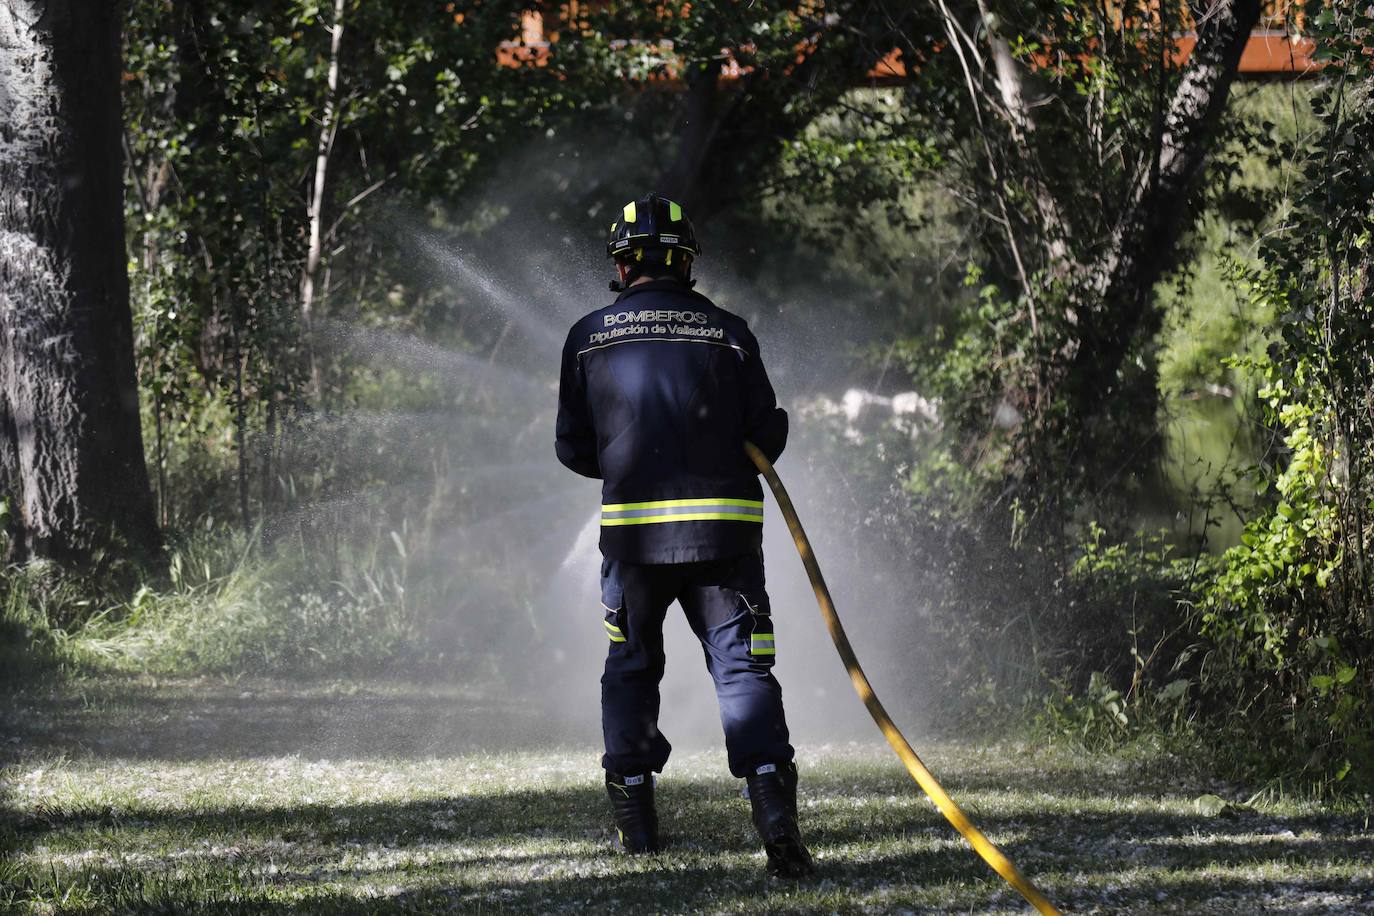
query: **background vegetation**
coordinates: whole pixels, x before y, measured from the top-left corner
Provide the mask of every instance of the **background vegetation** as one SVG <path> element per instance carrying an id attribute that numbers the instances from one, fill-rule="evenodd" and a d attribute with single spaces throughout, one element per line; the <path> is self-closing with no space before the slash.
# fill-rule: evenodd
<path id="1" fill-rule="evenodd" d="M 1292 5 L 1280 24 L 1314 38 L 1325 70 L 1301 82 L 1197 84 L 1199 70 L 1160 51 L 1189 14 L 1127 3 L 1105 19 L 1095 3 L 918 4 L 899 14 L 881 3 L 601 4 L 563 20 L 553 5 L 132 0 L 123 27 L 124 202 L 140 416 L 163 552 L 131 575 L 116 544 L 75 564 L 23 551 L 16 500 L 0 502 L 12 560 L 3 580 L 4 671 L 15 680 L 105 670 L 163 673 L 355 671 L 393 664 L 506 678 L 491 647 L 540 638 L 525 516 L 511 517 L 509 477 L 533 507 L 562 484 L 509 462 L 510 447 L 548 449 L 547 345 L 567 325 L 555 304 L 594 295 L 600 234 L 611 207 L 653 185 L 682 197 L 727 276 L 722 302 L 842 352 L 786 386 L 811 454 L 844 468 L 849 493 L 912 593 L 930 596 L 920 619 L 944 648 L 935 682 L 970 721 L 1011 716 L 1099 749 L 1162 733 L 1217 748 L 1237 772 L 1335 791 L 1374 780 L 1374 587 L 1370 572 L 1374 295 L 1369 280 L 1374 134 L 1373 19 L 1342 4 Z M 913 426 L 825 409 L 853 387 L 883 398 L 915 392 L 930 411 Z M 1196 3 L 1197 61 L 1225 50 L 1228 22 L 1247 35 L 1260 4 Z M 873 69 L 894 50 L 907 65 L 901 81 Z M 537 13 L 553 50 L 528 40 Z"/>

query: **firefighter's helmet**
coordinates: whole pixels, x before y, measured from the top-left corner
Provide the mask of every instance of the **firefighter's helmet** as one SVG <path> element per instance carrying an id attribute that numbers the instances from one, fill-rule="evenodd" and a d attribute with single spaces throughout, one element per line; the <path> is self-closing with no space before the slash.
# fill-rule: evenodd
<path id="1" fill-rule="evenodd" d="M 652 193 L 625 205 L 610 227 L 607 244 L 607 256 L 614 258 L 632 258 L 639 261 L 652 260 L 672 264 L 675 252 L 680 251 L 696 257 L 700 251 L 692 224 L 678 203 Z"/>

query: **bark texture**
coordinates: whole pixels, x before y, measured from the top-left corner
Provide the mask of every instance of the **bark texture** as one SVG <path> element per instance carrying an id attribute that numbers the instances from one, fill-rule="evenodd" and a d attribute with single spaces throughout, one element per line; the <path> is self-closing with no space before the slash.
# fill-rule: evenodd
<path id="1" fill-rule="evenodd" d="M 43 557 L 80 568 L 130 550 L 150 560 L 158 555 L 159 537 L 143 451 L 135 377 L 122 206 L 120 3 L 79 3 L 74 0 L 0 0 L 0 487 L 10 506 L 11 551 L 19 558 Z"/>
<path id="2" fill-rule="evenodd" d="M 1092 282 L 1105 301 L 1110 328 L 1102 328 L 1095 346 L 1081 347 L 1076 355 L 1077 367 L 1101 371 L 1118 369 L 1128 347 L 1152 307 L 1154 285 L 1173 265 L 1180 238 L 1191 226 L 1189 200 L 1211 152 L 1214 134 L 1227 106 L 1227 100 L 1246 42 L 1261 13 L 1261 0 L 1215 0 L 1201 16 L 1196 47 L 1170 105 L 1159 144 L 1152 157 L 1140 165 L 1132 200 L 1115 230 L 1105 258 L 1097 267 Z"/>
<path id="3" fill-rule="evenodd" d="M 1158 333 L 1161 314 L 1153 288 L 1175 264 L 1182 236 L 1192 227 L 1197 208 L 1190 202 L 1209 159 L 1245 44 L 1261 13 L 1261 0 L 1215 0 L 1196 9 L 1198 41 L 1167 109 L 1158 141 L 1138 164 L 1132 192 L 1099 260 L 1086 267 L 1085 295 L 1096 302 L 1080 312 L 1079 332 L 1060 375 L 1073 406 L 1072 417 L 1083 437 L 1071 436 L 1085 464 L 1095 465 L 1104 487 L 1142 446 L 1111 421 L 1126 402 L 1138 401 L 1134 416 L 1150 415 L 1156 395 L 1153 379 L 1126 380 L 1126 362 L 1138 344 Z"/>

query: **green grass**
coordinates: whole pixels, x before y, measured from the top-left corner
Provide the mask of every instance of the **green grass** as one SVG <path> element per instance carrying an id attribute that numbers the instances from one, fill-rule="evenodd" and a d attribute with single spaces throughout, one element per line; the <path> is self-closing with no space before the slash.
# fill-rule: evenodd
<path id="1" fill-rule="evenodd" d="M 179 674 L 203 673 L 336 671 L 379 666 L 426 643 L 406 580 L 408 557 L 403 539 L 397 532 L 377 533 L 352 548 L 348 564 L 333 578 L 302 550 L 264 546 L 256 535 L 218 529 L 186 540 L 171 550 L 168 575 L 160 581 L 154 578 L 131 594 L 103 589 L 44 562 L 0 568 L 0 681 L 38 671 Z"/>
<path id="2" fill-rule="evenodd" d="M 655 858 L 626 859 L 612 854 L 595 747 L 516 700 L 456 687 L 391 682 L 290 684 L 271 680 L 157 681 L 90 681 L 5 695 L 0 707 L 5 859 L 0 864 L 0 907 L 22 912 L 560 912 L 878 912 L 975 913 L 1022 912 L 1016 896 L 978 860 L 918 792 L 884 745 L 803 746 L 801 812 L 821 870 L 816 880 L 793 884 L 767 880 L 749 823 L 747 806 L 716 750 L 678 754 L 660 782 L 660 805 L 671 849 Z M 980 825 L 1068 913 L 1368 912 L 1374 893 L 1374 846 L 1366 812 L 1278 796 L 1209 817 L 1193 801 L 1205 792 L 1243 801 L 1250 788 L 1215 782 L 1200 763 L 1140 749 L 1115 757 L 1017 744 L 919 743 L 932 767 Z"/>

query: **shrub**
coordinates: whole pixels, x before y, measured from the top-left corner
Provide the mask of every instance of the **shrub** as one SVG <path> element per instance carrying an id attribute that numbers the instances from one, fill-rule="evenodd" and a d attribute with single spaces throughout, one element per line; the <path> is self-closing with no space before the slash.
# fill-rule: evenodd
<path id="1" fill-rule="evenodd" d="M 1374 216 L 1369 190 L 1374 187 L 1374 84 L 1366 49 L 1374 40 L 1374 18 L 1332 4 L 1319 16 L 1320 44 L 1339 75 L 1312 104 L 1323 131 L 1304 175 L 1306 192 L 1287 231 L 1272 238 L 1263 251 L 1265 268 L 1251 275 L 1252 294 L 1275 310 L 1282 338 L 1254 365 L 1266 381 L 1262 392 L 1270 423 L 1283 443 L 1262 479 L 1276 491 L 1273 506 L 1247 524 L 1242 543 L 1229 551 L 1198 618 L 1202 632 L 1213 644 L 1205 688 L 1230 714 L 1228 725 L 1260 753 L 1255 762 L 1267 768 L 1301 772 L 1327 784 L 1374 779 L 1374 582 L 1369 565 L 1374 542 L 1374 397 L 1369 383 L 1374 371 Z"/>

